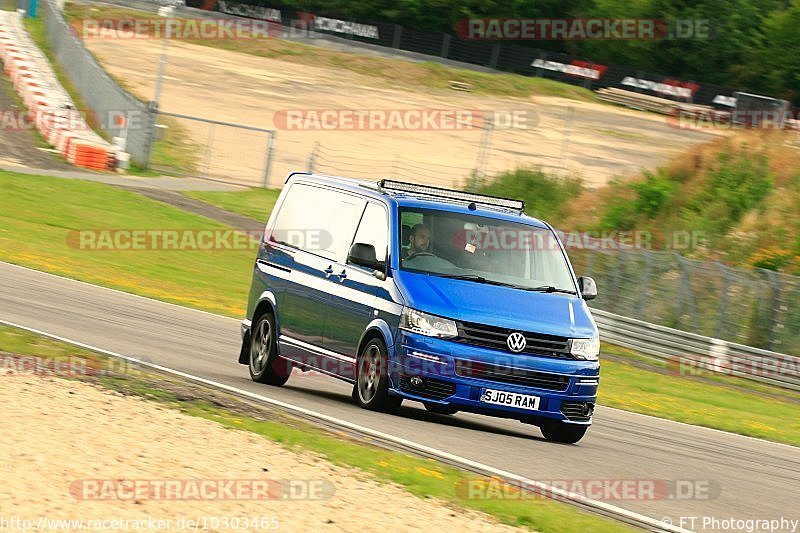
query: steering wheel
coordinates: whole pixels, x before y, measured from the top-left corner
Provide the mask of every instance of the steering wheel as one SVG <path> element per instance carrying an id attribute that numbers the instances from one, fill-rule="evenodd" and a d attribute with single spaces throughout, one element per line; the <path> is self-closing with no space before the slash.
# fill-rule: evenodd
<path id="1" fill-rule="evenodd" d="M 420 257 L 431 256 L 436 257 L 436 254 L 433 253 L 428 251 L 418 251 L 406 257 L 405 260 L 409 260 L 413 258 Z"/>

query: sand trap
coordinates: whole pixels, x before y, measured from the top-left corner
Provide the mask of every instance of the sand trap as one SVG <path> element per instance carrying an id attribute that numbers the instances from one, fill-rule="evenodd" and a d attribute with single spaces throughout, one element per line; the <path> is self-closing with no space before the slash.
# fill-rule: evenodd
<path id="1" fill-rule="evenodd" d="M 247 432 L 229 430 L 212 422 L 189 416 L 141 399 L 128 397 L 79 382 L 11 374 L 0 376 L 0 404 L 3 408 L 0 448 L 3 482 L 0 486 L 0 521 L 49 519 L 132 520 L 146 524 L 148 519 L 172 521 L 165 530 L 179 531 L 179 519 L 205 519 L 209 531 L 258 530 L 254 527 L 232 528 L 244 517 L 263 520 L 260 530 L 269 532 L 272 523 L 281 531 L 380 531 L 429 530 L 450 531 L 511 531 L 480 514 L 453 510 L 437 502 L 420 500 L 394 485 L 377 483 L 358 471 L 335 466 L 322 459 L 295 453 Z M 78 494 L 109 494 L 79 480 L 191 480 L 183 485 L 187 495 L 191 484 L 198 480 L 315 480 L 299 487 L 332 486 L 334 495 L 318 501 L 233 501 L 226 499 L 195 501 L 142 499 L 134 501 L 85 500 L 71 495 L 71 489 Z M 135 531 L 134 522 L 115 527 L 109 521 L 103 529 Z M 20 523 L 0 523 L 0 529 L 15 531 L 23 529 Z M 60 531 L 78 530 L 75 526 Z"/>
<path id="2" fill-rule="evenodd" d="M 421 88 L 417 93 L 345 69 L 304 65 L 175 41 L 169 45 L 169 59 L 160 107 L 166 111 L 273 129 L 277 112 L 284 110 L 384 110 L 439 109 L 523 112 L 527 129 L 496 130 L 491 134 L 490 150 L 482 167 L 490 174 L 523 165 L 538 165 L 552 173 L 581 175 L 590 186 L 605 183 L 611 176 L 635 174 L 642 168 L 653 168 L 692 144 L 710 137 L 705 133 L 670 128 L 665 117 L 608 106 L 555 98 L 521 98 L 478 96 L 465 92 Z M 288 171 L 305 169 L 315 143 L 321 146 L 314 169 L 318 171 L 373 179 L 385 176 L 444 185 L 457 185 L 478 165 L 483 130 L 437 130 L 347 131 L 279 130 L 270 182 L 277 186 Z M 199 145 L 213 144 L 199 171 L 216 176 L 226 176 L 252 183 L 260 182 L 266 150 L 266 136 L 218 126 L 212 130 L 203 123 L 182 121 Z M 161 44 L 158 40 L 89 40 L 85 43 L 111 73 L 142 98 L 152 99 Z"/>

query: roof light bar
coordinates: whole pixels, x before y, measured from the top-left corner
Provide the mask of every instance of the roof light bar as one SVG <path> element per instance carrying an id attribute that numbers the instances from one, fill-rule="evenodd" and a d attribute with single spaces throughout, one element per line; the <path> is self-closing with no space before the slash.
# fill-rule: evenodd
<path id="1" fill-rule="evenodd" d="M 480 204 L 507 208 L 523 212 L 525 207 L 524 200 L 519 200 L 453 190 L 432 186 L 383 179 L 379 182 L 379 186 L 385 190 L 397 191 L 449 199 L 458 200 Z"/>

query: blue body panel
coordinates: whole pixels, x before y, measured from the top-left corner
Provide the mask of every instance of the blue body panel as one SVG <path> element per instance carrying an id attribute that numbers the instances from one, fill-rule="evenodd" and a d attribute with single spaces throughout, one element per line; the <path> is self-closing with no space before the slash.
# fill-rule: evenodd
<path id="1" fill-rule="evenodd" d="M 388 207 L 390 231 L 388 274 L 382 281 L 359 267 L 344 265 L 286 245 L 262 242 L 258 252 L 243 331 L 244 340 L 240 362 L 245 362 L 249 330 L 258 309 L 270 308 L 275 315 L 280 356 L 353 382 L 355 360 L 361 342 L 367 335 L 380 334 L 389 349 L 391 393 L 415 400 L 473 412 L 537 422 L 550 418 L 583 425 L 591 424 L 591 418 L 570 421 L 561 411 L 563 402 L 595 402 L 599 377 L 599 362 L 523 353 L 414 334 L 398 328 L 403 306 L 454 320 L 505 329 L 566 338 L 592 338 L 599 333 L 586 303 L 579 295 L 533 292 L 513 288 L 452 279 L 401 270 L 396 252 L 399 248 L 399 207 L 437 209 L 504 220 L 553 231 L 545 222 L 511 211 L 489 208 L 469 209 L 466 205 L 399 194 L 387 194 L 356 180 L 296 174 L 290 175 L 266 228 L 269 233 L 291 183 L 301 182 L 338 188 Z M 470 377 L 456 372 L 456 361 L 498 366 L 518 371 L 558 377 L 565 386 L 562 390 Z M 537 410 L 485 403 L 480 400 L 485 388 L 539 397 Z M 401 388 L 401 380 L 414 376 L 442 383 L 452 394 L 439 398 L 415 394 Z M 324 268 L 347 272 L 344 277 L 325 275 Z M 576 289 L 577 282 L 564 252 Z"/>

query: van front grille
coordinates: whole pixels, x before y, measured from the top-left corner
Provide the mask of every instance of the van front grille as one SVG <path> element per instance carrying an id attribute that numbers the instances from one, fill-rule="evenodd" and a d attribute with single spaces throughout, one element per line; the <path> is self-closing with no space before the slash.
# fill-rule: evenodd
<path id="1" fill-rule="evenodd" d="M 458 336 L 452 340 L 466 344 L 496 349 L 511 352 L 507 344 L 508 335 L 518 330 L 458 321 L 457 324 Z M 566 359 L 572 359 L 570 352 L 570 339 L 566 337 L 521 331 L 526 340 L 526 346 L 521 353 Z"/>

